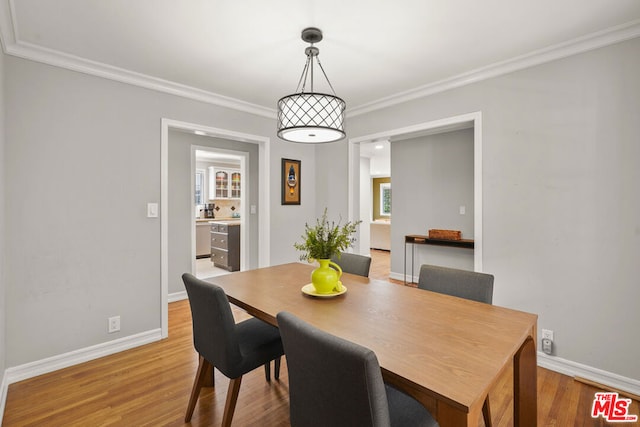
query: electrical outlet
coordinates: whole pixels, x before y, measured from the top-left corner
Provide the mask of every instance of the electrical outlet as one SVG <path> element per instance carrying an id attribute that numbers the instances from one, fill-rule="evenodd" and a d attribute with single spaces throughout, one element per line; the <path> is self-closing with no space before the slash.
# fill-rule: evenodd
<path id="1" fill-rule="evenodd" d="M 550 339 L 546 338 L 543 338 L 542 341 L 542 351 L 546 354 L 551 355 L 553 351 L 553 343 Z"/>
<path id="2" fill-rule="evenodd" d="M 546 329 L 542 329 L 542 339 L 548 339 L 551 341 L 555 340 L 554 339 L 554 332 L 551 330 Z"/>
<path id="3" fill-rule="evenodd" d="M 120 331 L 120 316 L 116 316 L 108 318 L 108 333 L 112 333 Z"/>

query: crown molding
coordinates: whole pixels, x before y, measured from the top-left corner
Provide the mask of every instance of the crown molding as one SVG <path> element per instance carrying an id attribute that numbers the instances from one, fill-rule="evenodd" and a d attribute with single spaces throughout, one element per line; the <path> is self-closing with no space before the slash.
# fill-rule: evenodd
<path id="1" fill-rule="evenodd" d="M 12 44 L 5 43 L 5 50 L 7 54 L 71 70 L 149 89 L 236 110 L 269 118 L 276 118 L 276 110 L 200 89 L 116 67 L 35 45 L 19 41 Z"/>
<path id="2" fill-rule="evenodd" d="M 610 45 L 635 38 L 640 36 L 640 19 L 624 24 L 558 44 L 507 60 L 499 62 L 432 83 L 409 90 L 349 109 L 346 117 L 352 117 L 424 97 L 513 72 Z"/>
<path id="3" fill-rule="evenodd" d="M 116 67 L 29 43 L 20 41 L 14 10 L 13 0 L 0 2 L 0 36 L 3 50 L 6 54 L 50 65 L 133 85 L 198 101 L 228 108 L 272 119 L 276 118 L 276 110 L 189 86 Z"/>
<path id="4" fill-rule="evenodd" d="M 9 1 L 4 1 L 0 2 L 0 41 L 4 52 L 7 53 L 7 46 L 15 44 L 15 37 L 16 31 L 14 25 L 15 21 L 13 13 L 13 5 L 11 0 Z"/>
<path id="5" fill-rule="evenodd" d="M 13 5 L 13 0 L 0 2 L 0 40 L 5 53 L 10 55 L 113 80 L 186 98 L 236 110 L 272 119 L 276 117 L 276 110 L 189 86 L 116 67 L 39 46 L 19 40 Z M 347 117 L 353 117 L 424 97 L 545 63 L 638 37 L 640 37 L 640 20 L 635 20 L 630 22 L 571 40 L 507 60 L 499 62 L 432 83 L 405 91 L 351 108 L 347 112 Z"/>

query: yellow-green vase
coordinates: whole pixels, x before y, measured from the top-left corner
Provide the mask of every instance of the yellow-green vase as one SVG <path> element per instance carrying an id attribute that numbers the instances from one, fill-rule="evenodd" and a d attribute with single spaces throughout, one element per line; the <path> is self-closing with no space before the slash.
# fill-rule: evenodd
<path id="1" fill-rule="evenodd" d="M 342 291 L 342 282 L 339 280 L 342 274 L 341 268 L 335 263 L 328 259 L 321 259 L 316 261 L 320 263 L 319 267 L 312 271 L 311 278 L 313 286 L 318 294 L 327 294 Z"/>

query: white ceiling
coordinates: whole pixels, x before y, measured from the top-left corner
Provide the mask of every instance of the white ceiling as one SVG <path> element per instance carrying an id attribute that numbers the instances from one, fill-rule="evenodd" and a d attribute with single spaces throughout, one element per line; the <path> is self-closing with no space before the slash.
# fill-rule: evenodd
<path id="1" fill-rule="evenodd" d="M 228 164 L 239 165 L 241 158 L 240 156 L 227 153 L 226 152 L 214 149 L 209 150 L 196 150 L 195 153 L 196 160 L 203 161 L 216 161 L 223 162 Z"/>
<path id="2" fill-rule="evenodd" d="M 390 176 L 391 174 L 390 166 L 391 158 L 391 150 L 390 141 L 386 139 L 378 140 L 371 142 L 359 143 L 360 156 L 369 158 L 370 162 L 369 174 L 373 177 Z"/>
<path id="3" fill-rule="evenodd" d="M 369 108 L 453 81 L 463 84 L 496 67 L 515 68 L 546 60 L 571 45 L 577 51 L 640 35 L 640 0 L 551 0 L 523 1 L 503 0 L 276 0 L 134 0 L 0 0 L 0 34 L 7 53 L 130 82 L 152 77 L 153 87 L 172 86 L 175 94 L 182 90 L 231 103 L 238 101 L 261 113 L 272 114 L 278 98 L 295 91 L 305 60 L 304 49 L 307 45 L 300 39 L 300 31 L 307 26 L 318 26 L 324 33 L 324 40 L 318 44 L 322 63 L 338 95 L 345 99 L 348 111 Z"/>

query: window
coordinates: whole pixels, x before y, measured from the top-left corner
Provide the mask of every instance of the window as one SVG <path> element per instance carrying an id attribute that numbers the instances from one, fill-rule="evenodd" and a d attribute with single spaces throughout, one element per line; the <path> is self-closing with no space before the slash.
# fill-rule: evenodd
<path id="1" fill-rule="evenodd" d="M 380 216 L 391 216 L 391 183 L 380 183 Z"/>
<path id="2" fill-rule="evenodd" d="M 203 170 L 197 170 L 195 174 L 195 205 L 201 205 L 205 203 L 204 198 L 204 193 L 205 171 Z"/>

